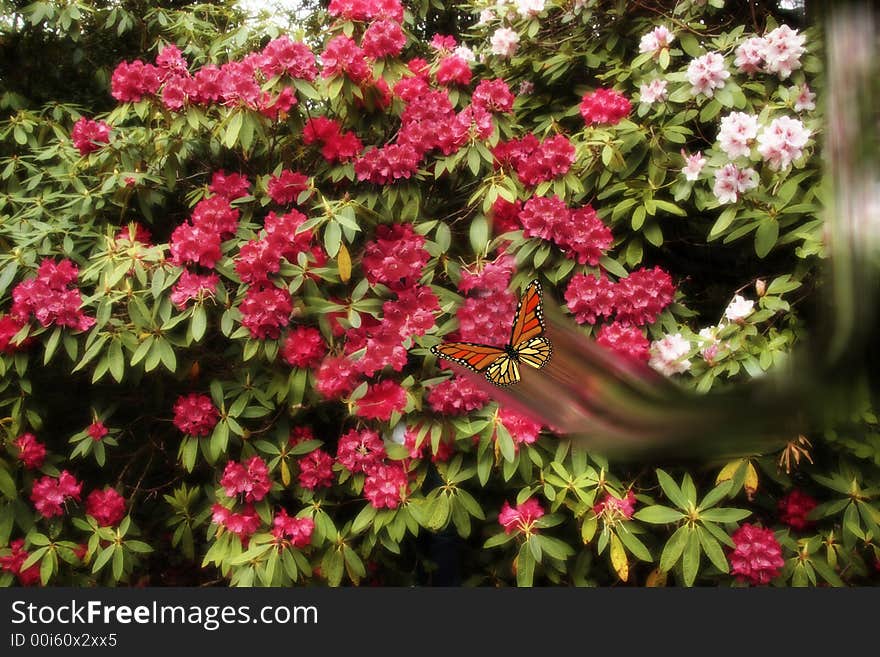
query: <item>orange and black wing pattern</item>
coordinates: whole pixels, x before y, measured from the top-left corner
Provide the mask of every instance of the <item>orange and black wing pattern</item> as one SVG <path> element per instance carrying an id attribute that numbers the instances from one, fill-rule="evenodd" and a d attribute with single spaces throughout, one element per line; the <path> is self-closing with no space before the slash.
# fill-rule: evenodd
<path id="1" fill-rule="evenodd" d="M 542 305 L 542 288 L 539 280 L 534 280 L 528 286 L 522 296 L 516 310 L 511 334 L 510 345 L 515 348 L 531 339 L 542 335 L 545 329 Z"/>
<path id="2" fill-rule="evenodd" d="M 462 342 L 448 342 L 432 347 L 431 352 L 438 356 L 457 363 L 479 373 L 483 373 L 496 361 L 500 358 L 506 358 L 507 354 L 504 349 L 476 343 Z"/>

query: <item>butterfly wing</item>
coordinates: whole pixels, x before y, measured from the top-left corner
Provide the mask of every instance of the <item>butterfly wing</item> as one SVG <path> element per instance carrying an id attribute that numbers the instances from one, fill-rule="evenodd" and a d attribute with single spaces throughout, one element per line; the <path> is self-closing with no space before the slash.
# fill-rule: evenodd
<path id="1" fill-rule="evenodd" d="M 552 348 L 550 342 L 546 337 L 539 336 L 532 338 L 515 348 L 516 353 L 519 360 L 537 369 L 544 367 L 550 360 L 552 353 Z"/>
<path id="2" fill-rule="evenodd" d="M 479 373 L 483 373 L 494 363 L 502 358 L 508 358 L 505 350 L 477 343 L 461 342 L 446 342 L 431 348 L 432 353 L 440 357 L 457 363 Z"/>
<path id="3" fill-rule="evenodd" d="M 520 300 L 516 310 L 511 334 L 510 345 L 517 349 L 524 343 L 535 337 L 541 336 L 545 330 L 545 326 L 542 307 L 542 288 L 539 280 L 533 280 L 527 287 Z"/>
<path id="4" fill-rule="evenodd" d="M 505 354 L 503 357 L 498 359 L 487 368 L 486 373 L 486 378 L 492 383 L 499 386 L 505 386 L 517 383 L 520 379 L 519 367 L 516 361 Z"/>

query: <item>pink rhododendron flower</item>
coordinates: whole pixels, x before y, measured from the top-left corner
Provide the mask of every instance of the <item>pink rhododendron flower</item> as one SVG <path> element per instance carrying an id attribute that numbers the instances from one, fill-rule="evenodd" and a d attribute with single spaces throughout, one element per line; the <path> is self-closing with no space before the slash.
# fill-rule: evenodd
<path id="1" fill-rule="evenodd" d="M 170 297 L 173 304 L 180 310 L 185 309 L 189 301 L 193 300 L 200 302 L 207 298 L 213 298 L 220 278 L 215 274 L 195 274 L 185 270 L 173 286 Z"/>
<path id="2" fill-rule="evenodd" d="M 778 507 L 780 521 L 796 530 L 801 531 L 807 528 L 813 524 L 808 515 L 818 504 L 816 500 L 809 495 L 798 489 L 793 489 L 786 496 L 779 500 Z"/>
<path id="3" fill-rule="evenodd" d="M 596 343 L 621 355 L 638 361 L 647 362 L 650 357 L 649 349 L 650 343 L 641 330 L 637 327 L 617 322 L 603 325 L 596 338 Z"/>
<path id="4" fill-rule="evenodd" d="M 252 504 L 246 504 L 243 508 L 241 513 L 235 513 L 219 504 L 212 505 L 212 522 L 224 528 L 228 531 L 238 536 L 242 543 L 246 544 L 249 537 L 253 535 L 260 527 L 262 522 Z"/>
<path id="5" fill-rule="evenodd" d="M 81 309 L 82 299 L 80 291 L 74 287 L 78 276 L 78 267 L 71 261 L 66 259 L 56 262 L 50 258 L 44 258 L 41 263 L 35 277 L 20 282 L 12 291 L 13 303 L 10 314 L 17 320 L 23 323 L 27 322 L 32 314 L 43 327 L 55 325 L 68 327 L 81 332 L 90 328 L 95 324 L 95 319 L 85 315 Z"/>
<path id="6" fill-rule="evenodd" d="M 400 54 L 406 42 L 406 37 L 399 23 L 391 20 L 386 19 L 373 22 L 366 30 L 361 41 L 361 46 L 366 56 L 377 59 L 389 56 L 395 56 Z"/>
<path id="7" fill-rule="evenodd" d="M 598 277 L 591 274 L 576 274 L 570 280 L 564 295 L 568 309 L 574 314 L 577 322 L 582 324 L 586 323 L 593 324 L 601 317 L 610 317 L 614 311 L 614 283 L 600 273 Z"/>
<path id="8" fill-rule="evenodd" d="M 752 314 L 754 307 L 754 301 L 746 299 L 737 293 L 725 309 L 724 314 L 725 318 L 732 322 L 740 322 Z"/>
<path id="9" fill-rule="evenodd" d="M 344 132 L 339 122 L 330 118 L 319 116 L 308 120 L 303 129 L 303 142 L 307 144 L 318 143 L 322 144 L 321 152 L 323 157 L 330 163 L 347 161 L 356 157 L 363 149 L 363 144 L 354 132 Z"/>
<path id="10" fill-rule="evenodd" d="M 102 421 L 94 421 L 87 427 L 86 432 L 94 442 L 100 441 L 109 434 L 109 431 Z"/>
<path id="11" fill-rule="evenodd" d="M 534 526 L 535 521 L 542 517 L 545 513 L 539 502 L 536 498 L 531 498 L 513 508 L 512 508 L 506 500 L 499 514 L 498 521 L 504 528 L 505 533 L 509 534 L 515 531 L 528 535 L 537 533 L 537 529 Z"/>
<path id="12" fill-rule="evenodd" d="M 284 35 L 268 42 L 261 52 L 260 68 L 267 77 L 273 77 L 277 75 L 286 74 L 292 78 L 313 81 L 317 76 L 316 60 L 314 54 L 308 46 L 301 42 L 294 42 Z"/>
<path id="13" fill-rule="evenodd" d="M 581 115 L 587 125 L 603 124 L 616 125 L 630 113 L 632 107 L 630 101 L 622 94 L 612 89 L 600 88 L 584 95 L 580 107 Z"/>
<path id="14" fill-rule="evenodd" d="M 248 329 L 252 338 L 263 339 L 278 339 L 283 328 L 288 325 L 292 306 L 290 294 L 286 288 L 253 286 L 248 289 L 244 300 L 239 307 L 242 325 Z"/>
<path id="15" fill-rule="evenodd" d="M 235 260 L 235 270 L 241 280 L 246 283 L 262 285 L 269 284 L 271 275 L 279 272 L 281 265 L 281 250 L 280 245 L 277 241 L 268 239 L 254 239 L 242 245 Z"/>
<path id="16" fill-rule="evenodd" d="M 765 529 L 746 523 L 741 526 L 731 537 L 735 544 L 735 548 L 730 552 L 728 557 L 731 568 L 731 574 L 741 581 L 745 581 L 757 585 L 766 584 L 779 575 L 785 563 L 782 554 L 781 546 L 770 529 Z"/>
<path id="17" fill-rule="evenodd" d="M 715 172 L 715 181 L 713 187 L 713 191 L 720 204 L 733 203 L 738 201 L 739 195 L 757 187 L 757 173 L 750 167 L 742 169 L 733 164 L 727 164 Z"/>
<path id="18" fill-rule="evenodd" d="M 394 289 L 399 289 L 408 287 L 417 282 L 421 276 L 423 268 L 431 256 L 424 247 L 425 237 L 415 232 L 412 224 L 405 223 L 389 226 L 381 225 L 377 227 L 374 241 L 369 243 L 364 252 L 362 263 L 368 280 L 371 284 L 382 283 Z"/>
<path id="19" fill-rule="evenodd" d="M 352 429 L 338 440 L 337 455 L 337 461 L 353 473 L 359 473 L 370 474 L 383 464 L 386 454 L 383 440 L 377 432 L 368 429 L 362 430 Z"/>
<path id="20" fill-rule="evenodd" d="M 664 309 L 674 300 L 675 290 L 671 277 L 659 267 L 648 269 L 641 269 L 633 271 L 625 278 L 620 279 L 614 289 L 614 300 L 617 321 L 639 326 L 653 323 Z"/>
<path id="21" fill-rule="evenodd" d="M 401 463 L 388 463 L 377 467 L 366 477 L 363 491 L 365 496 L 372 506 L 379 509 L 383 508 L 396 509 L 405 496 L 408 483 L 408 476 Z"/>
<path id="22" fill-rule="evenodd" d="M 514 0 L 516 10 L 520 17 L 525 18 L 532 18 L 537 16 L 545 9 L 545 0 Z"/>
<path id="23" fill-rule="evenodd" d="M 442 85 L 452 85 L 467 86 L 471 81 L 472 73 L 468 62 L 463 58 L 457 55 L 450 55 L 441 59 L 435 74 L 437 82 Z"/>
<path id="24" fill-rule="evenodd" d="M 255 456 L 242 463 L 229 461 L 226 465 L 220 483 L 224 488 L 227 497 L 234 497 L 239 494 L 244 496 L 245 502 L 253 502 L 262 500 L 269 492 L 271 485 L 267 464 L 259 456 Z"/>
<path id="25" fill-rule="evenodd" d="M 10 315 L 0 315 L 0 352 L 8 354 L 12 354 L 20 350 L 27 348 L 32 342 L 32 338 L 27 338 L 19 344 L 15 343 L 12 339 L 26 326 L 27 321 L 16 318 Z"/>
<path id="26" fill-rule="evenodd" d="M 39 469 L 44 463 L 47 451 L 45 445 L 38 441 L 37 437 L 33 434 L 28 432 L 17 437 L 13 443 L 19 451 L 18 460 L 28 469 Z"/>
<path id="27" fill-rule="evenodd" d="M 236 173 L 228 173 L 223 170 L 219 170 L 213 173 L 208 189 L 214 194 L 230 200 L 234 200 L 246 196 L 250 193 L 251 182 L 246 176 Z"/>
<path id="28" fill-rule="evenodd" d="M 511 409 L 501 408 L 498 412 L 498 420 L 510 434 L 517 449 L 522 444 L 532 444 L 537 441 L 542 427 L 540 423 L 533 420 L 527 416 Z M 492 437 L 497 440 L 497 434 Z"/>
<path id="29" fill-rule="evenodd" d="M 71 132 L 71 140 L 73 144 L 78 150 L 81 155 L 86 155 L 100 149 L 102 145 L 109 142 L 110 125 L 103 121 L 94 121 L 83 117 L 76 122 Z"/>
<path id="30" fill-rule="evenodd" d="M 764 38 L 760 37 L 752 37 L 747 39 L 736 48 L 734 64 L 740 71 L 751 75 L 762 70 L 764 63 L 764 58 L 767 44 Z"/>
<path id="31" fill-rule="evenodd" d="M 279 175 L 270 177 L 267 188 L 270 198 L 276 203 L 280 205 L 285 205 L 297 202 L 298 195 L 309 188 L 309 177 L 299 172 L 287 170 L 283 170 Z"/>
<path id="32" fill-rule="evenodd" d="M 172 233 L 170 243 L 171 261 L 174 265 L 196 264 L 206 267 L 213 267 L 222 256 L 221 249 L 221 239 L 212 227 L 204 228 L 185 223 L 177 227 Z"/>
<path id="33" fill-rule="evenodd" d="M 464 415 L 483 407 L 490 401 L 490 397 L 484 391 L 477 387 L 468 379 L 457 376 L 441 382 L 431 387 L 426 398 L 429 405 L 434 411 L 446 415 Z"/>
<path id="34" fill-rule="evenodd" d="M 85 502 L 86 508 L 86 513 L 94 518 L 100 526 L 110 527 L 118 525 L 124 517 L 126 512 L 126 502 L 123 496 L 112 488 L 107 488 L 103 490 L 93 490 L 87 497 Z"/>
<path id="35" fill-rule="evenodd" d="M 472 97 L 472 103 L 491 112 L 502 113 L 509 113 L 513 111 L 513 104 L 515 99 L 504 79 L 497 78 L 491 80 L 485 79 L 480 81 L 474 90 Z"/>
<path id="36" fill-rule="evenodd" d="M 156 94 L 160 86 L 162 78 L 159 68 L 150 64 L 146 64 L 138 59 L 130 63 L 121 61 L 114 71 L 111 78 L 111 95 L 120 102 L 139 102 L 144 96 Z"/>
<path id="37" fill-rule="evenodd" d="M 344 35 L 339 35 L 332 38 L 326 45 L 320 57 L 322 66 L 322 76 L 327 78 L 339 75 L 345 75 L 354 83 L 360 85 L 368 83 L 372 78 L 372 71 L 366 59 L 366 53 L 350 38 Z"/>
<path id="38" fill-rule="evenodd" d="M 178 398 L 174 406 L 174 425 L 184 434 L 194 436 L 206 436 L 210 434 L 219 419 L 219 412 L 209 396 L 197 393 L 191 393 Z"/>
<path id="39" fill-rule="evenodd" d="M 322 361 L 316 376 L 316 388 L 321 395 L 328 399 L 338 399 L 352 392 L 360 382 L 361 376 L 357 363 L 343 356 L 329 356 Z"/>
<path id="40" fill-rule="evenodd" d="M 82 483 L 77 481 L 68 471 L 64 469 L 57 478 L 45 476 L 34 482 L 31 494 L 31 499 L 37 511 L 45 518 L 64 515 L 64 510 L 61 506 L 71 499 L 80 501 Z"/>
<path id="41" fill-rule="evenodd" d="M 289 539 L 291 545 L 296 548 L 302 548 L 306 547 L 310 544 L 315 525 L 314 521 L 310 518 L 305 517 L 301 518 L 292 517 L 287 514 L 286 510 L 280 509 L 275 515 L 273 519 L 273 527 L 271 532 L 276 538 L 280 539 L 284 538 Z"/>
<path id="42" fill-rule="evenodd" d="M 618 498 L 608 493 L 604 496 L 602 500 L 593 507 L 593 511 L 597 516 L 605 513 L 614 516 L 620 516 L 627 520 L 631 519 L 634 513 L 636 499 L 632 490 L 629 490 L 624 498 Z"/>
<path id="43" fill-rule="evenodd" d="M 394 412 L 402 412 L 406 406 L 406 391 L 398 382 L 391 380 L 384 380 L 369 386 L 364 396 L 357 400 L 354 411 L 357 416 L 367 419 L 389 420 Z"/>
<path id="44" fill-rule="evenodd" d="M 312 367 L 320 363 L 327 353 L 327 345 L 319 330 L 313 327 L 299 326 L 287 333 L 281 348 L 281 354 L 285 361 L 293 367 Z"/>
<path id="45" fill-rule="evenodd" d="M 332 469 L 333 461 L 333 457 L 329 454 L 321 449 L 317 449 L 300 458 L 298 462 L 299 469 L 298 482 L 301 487 L 310 490 L 314 490 L 317 488 L 332 487 L 335 479 Z"/>
<path id="46" fill-rule="evenodd" d="M 816 108 L 815 100 L 816 98 L 816 94 L 812 92 L 808 84 L 805 83 L 799 87 L 795 87 L 793 91 L 796 95 L 794 105 L 795 112 L 811 111 Z"/>
<path id="47" fill-rule="evenodd" d="M 723 88 L 731 73 L 726 70 L 723 56 L 716 52 L 710 52 L 691 61 L 686 72 L 686 77 L 692 86 L 691 93 L 695 95 L 702 94 L 713 98 L 715 90 Z"/>
<path id="48" fill-rule="evenodd" d="M 8 556 L 0 556 L 0 570 L 14 574 L 22 586 L 31 586 L 41 583 L 40 566 L 39 561 L 25 569 L 21 568 L 31 554 L 24 549 L 25 539 L 15 539 L 8 544 L 11 552 Z"/>

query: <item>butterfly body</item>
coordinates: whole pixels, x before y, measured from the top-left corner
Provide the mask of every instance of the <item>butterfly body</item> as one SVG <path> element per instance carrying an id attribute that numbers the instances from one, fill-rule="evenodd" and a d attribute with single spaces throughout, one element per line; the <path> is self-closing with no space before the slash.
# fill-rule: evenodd
<path id="1" fill-rule="evenodd" d="M 431 352 L 438 356 L 462 365 L 476 372 L 485 374 L 486 378 L 495 385 L 504 386 L 514 384 L 520 380 L 520 364 L 525 364 L 537 369 L 544 367 L 550 359 L 552 352 L 550 341 L 543 335 L 545 327 L 541 305 L 542 299 L 542 291 L 539 281 L 535 280 L 528 285 L 516 309 L 509 344 L 499 347 L 469 342 L 449 342 L 433 347 Z"/>

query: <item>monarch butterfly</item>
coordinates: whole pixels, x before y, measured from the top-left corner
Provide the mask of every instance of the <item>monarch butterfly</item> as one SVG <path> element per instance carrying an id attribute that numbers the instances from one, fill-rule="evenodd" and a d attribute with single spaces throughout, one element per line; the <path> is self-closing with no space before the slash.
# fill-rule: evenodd
<path id="1" fill-rule="evenodd" d="M 479 373 L 483 373 L 490 382 L 499 386 L 512 385 L 520 380 L 519 363 L 524 363 L 537 369 L 544 367 L 550 359 L 552 353 L 551 342 L 543 335 L 545 328 L 542 307 L 542 289 L 539 280 L 533 280 L 526 289 L 519 302 L 516 310 L 509 344 L 502 348 L 482 344 L 466 342 L 448 342 L 432 347 L 431 352 L 438 356 L 453 361 Z"/>

